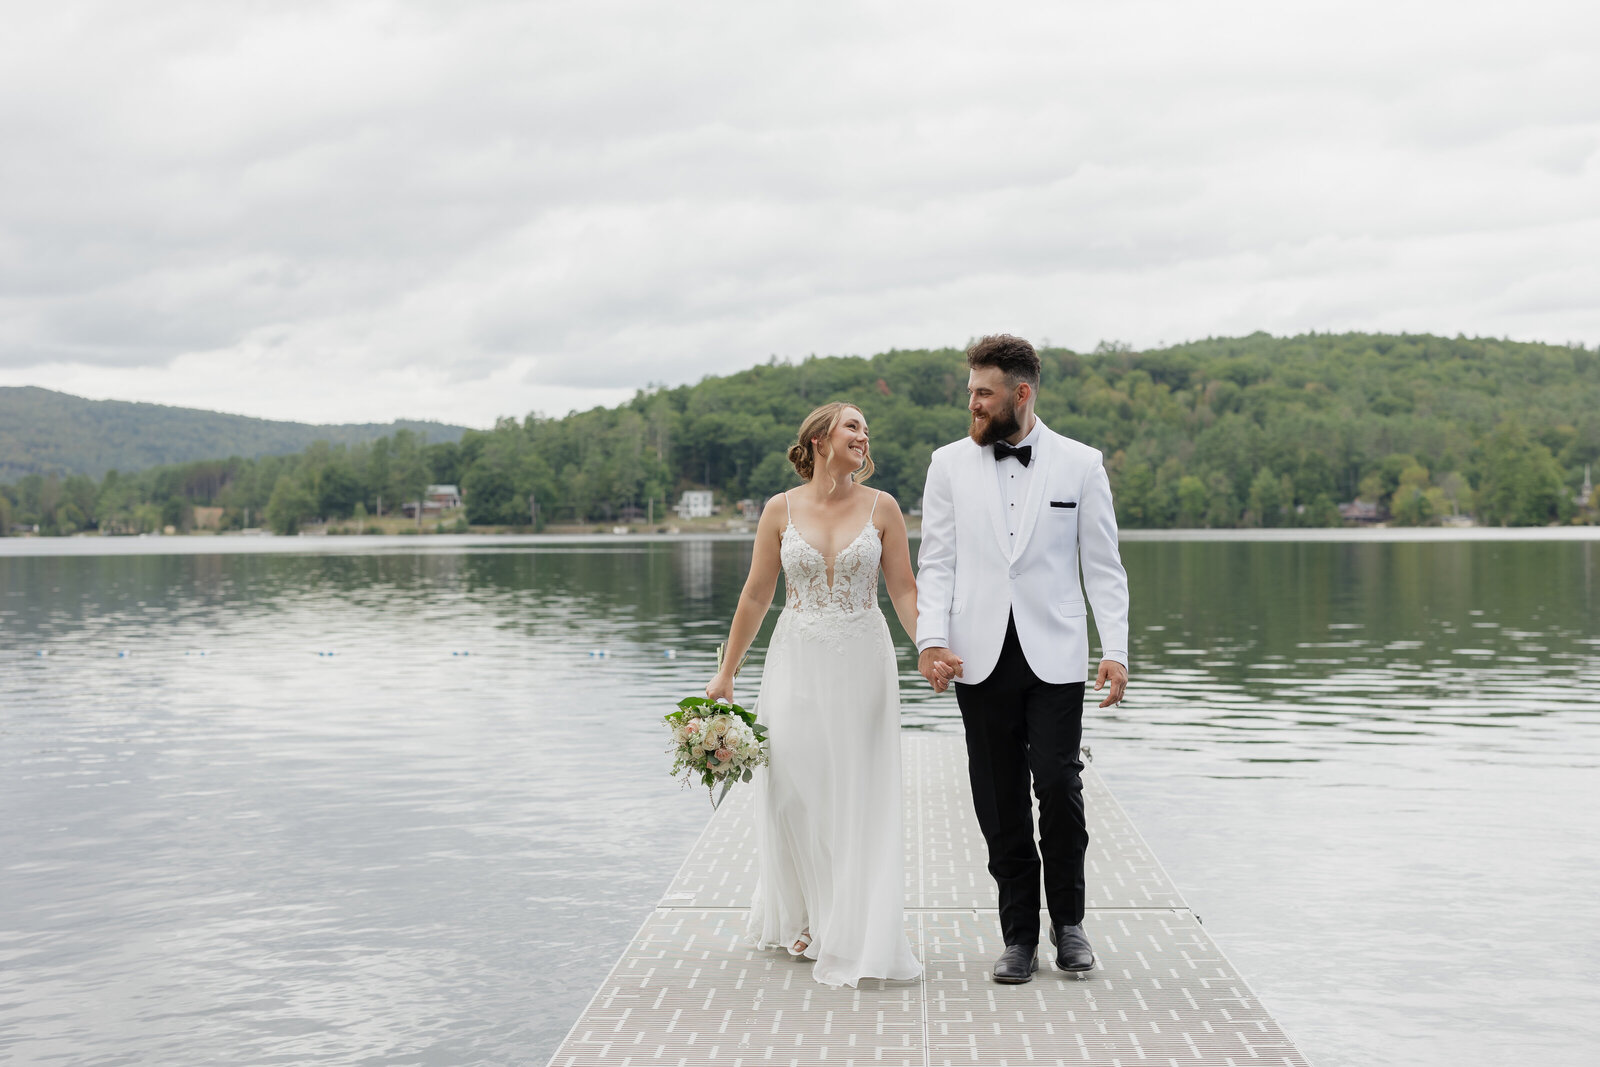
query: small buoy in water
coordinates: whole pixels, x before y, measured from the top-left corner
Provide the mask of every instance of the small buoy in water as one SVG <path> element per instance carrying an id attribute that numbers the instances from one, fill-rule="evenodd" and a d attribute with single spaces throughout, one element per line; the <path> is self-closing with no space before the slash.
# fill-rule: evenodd
<path id="1" fill-rule="evenodd" d="M 119 650 L 117 654 L 119 658 L 125 658 L 129 656 L 128 650 Z"/>
<path id="2" fill-rule="evenodd" d="M 663 657 L 667 659 L 675 659 L 677 655 L 676 649 L 667 649 L 663 651 Z"/>
<path id="3" fill-rule="evenodd" d="M 605 658 L 609 656 L 609 651 L 602 649 L 600 650 L 591 650 L 589 654 L 589 658 Z"/>
<path id="4" fill-rule="evenodd" d="M 38 650 L 37 656 L 41 657 L 45 657 L 49 654 L 47 650 Z"/>

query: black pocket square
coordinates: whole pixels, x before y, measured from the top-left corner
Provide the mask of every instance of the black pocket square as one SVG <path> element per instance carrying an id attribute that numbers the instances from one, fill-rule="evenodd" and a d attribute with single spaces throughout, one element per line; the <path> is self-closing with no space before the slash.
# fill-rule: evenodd
<path id="1" fill-rule="evenodd" d="M 1077 506 L 1077 502 L 1073 501 L 1050 501 L 1049 506 L 1053 508 L 1074 508 Z"/>

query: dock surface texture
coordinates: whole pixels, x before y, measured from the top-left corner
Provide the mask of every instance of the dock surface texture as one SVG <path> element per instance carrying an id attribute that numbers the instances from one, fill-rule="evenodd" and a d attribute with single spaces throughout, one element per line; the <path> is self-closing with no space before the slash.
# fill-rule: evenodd
<path id="1" fill-rule="evenodd" d="M 907 931 L 925 974 L 913 981 L 864 980 L 858 988 L 828 988 L 811 979 L 811 962 L 749 947 L 743 936 L 755 879 L 753 789 L 735 787 L 717 810 L 665 894 L 552 1059 L 552 1067 L 683 1065 L 802 1067 L 809 1065 L 1039 1065 L 1305 1065 L 1300 1055 L 1206 933 L 1092 767 L 1083 773 L 1091 842 L 1087 858 L 1088 910 L 1085 923 L 1099 966 L 1084 981 L 1056 970 L 1048 937 L 1041 937 L 1039 972 L 1030 984 L 999 985 L 989 975 L 1001 950 L 995 886 L 986 869 L 986 849 L 972 810 L 963 741 L 959 736 L 902 734 Z"/>

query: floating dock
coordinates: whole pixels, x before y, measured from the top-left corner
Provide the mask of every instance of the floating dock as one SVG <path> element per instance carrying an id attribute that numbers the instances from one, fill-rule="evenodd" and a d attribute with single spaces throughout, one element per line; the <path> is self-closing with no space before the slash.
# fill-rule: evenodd
<path id="1" fill-rule="evenodd" d="M 999 985 L 988 974 L 1001 949 L 994 883 L 986 871 L 986 851 L 971 805 L 963 741 L 958 735 L 902 734 L 906 846 L 906 925 L 925 974 L 912 982 L 864 981 L 859 988 L 830 989 L 811 980 L 811 962 L 748 947 L 742 937 L 755 878 L 752 791 L 736 787 L 713 816 L 665 894 L 551 1060 L 551 1067 L 641 1067 L 645 1065 L 763 1067 L 1094 1065 L 1236 1065 L 1305 1067 L 1306 1062 L 1210 939 L 1092 767 L 1084 775 L 1091 844 L 1087 859 L 1088 912 L 1084 923 L 1099 960 L 1087 981 L 1057 971 L 1048 939 L 1041 937 L 1040 969 L 1031 984 Z"/>

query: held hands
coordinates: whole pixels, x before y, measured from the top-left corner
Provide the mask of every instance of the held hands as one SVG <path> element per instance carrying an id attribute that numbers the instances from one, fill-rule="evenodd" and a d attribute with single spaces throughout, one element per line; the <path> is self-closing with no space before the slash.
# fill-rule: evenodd
<path id="1" fill-rule="evenodd" d="M 963 661 L 948 648 L 931 647 L 922 651 L 919 656 L 918 667 L 920 672 L 928 681 L 936 693 L 943 693 L 953 680 L 962 676 L 963 670 Z"/>
<path id="2" fill-rule="evenodd" d="M 733 703 L 734 686 L 733 673 L 726 671 L 719 671 L 707 685 L 705 689 L 706 698 L 713 700 L 719 700 L 729 703 Z"/>
<path id="3" fill-rule="evenodd" d="M 1127 668 L 1115 660 L 1105 659 L 1100 662 L 1094 689 L 1099 692 L 1109 681 L 1110 691 L 1097 707 L 1103 708 L 1120 703 L 1124 696 L 1128 678 Z"/>

